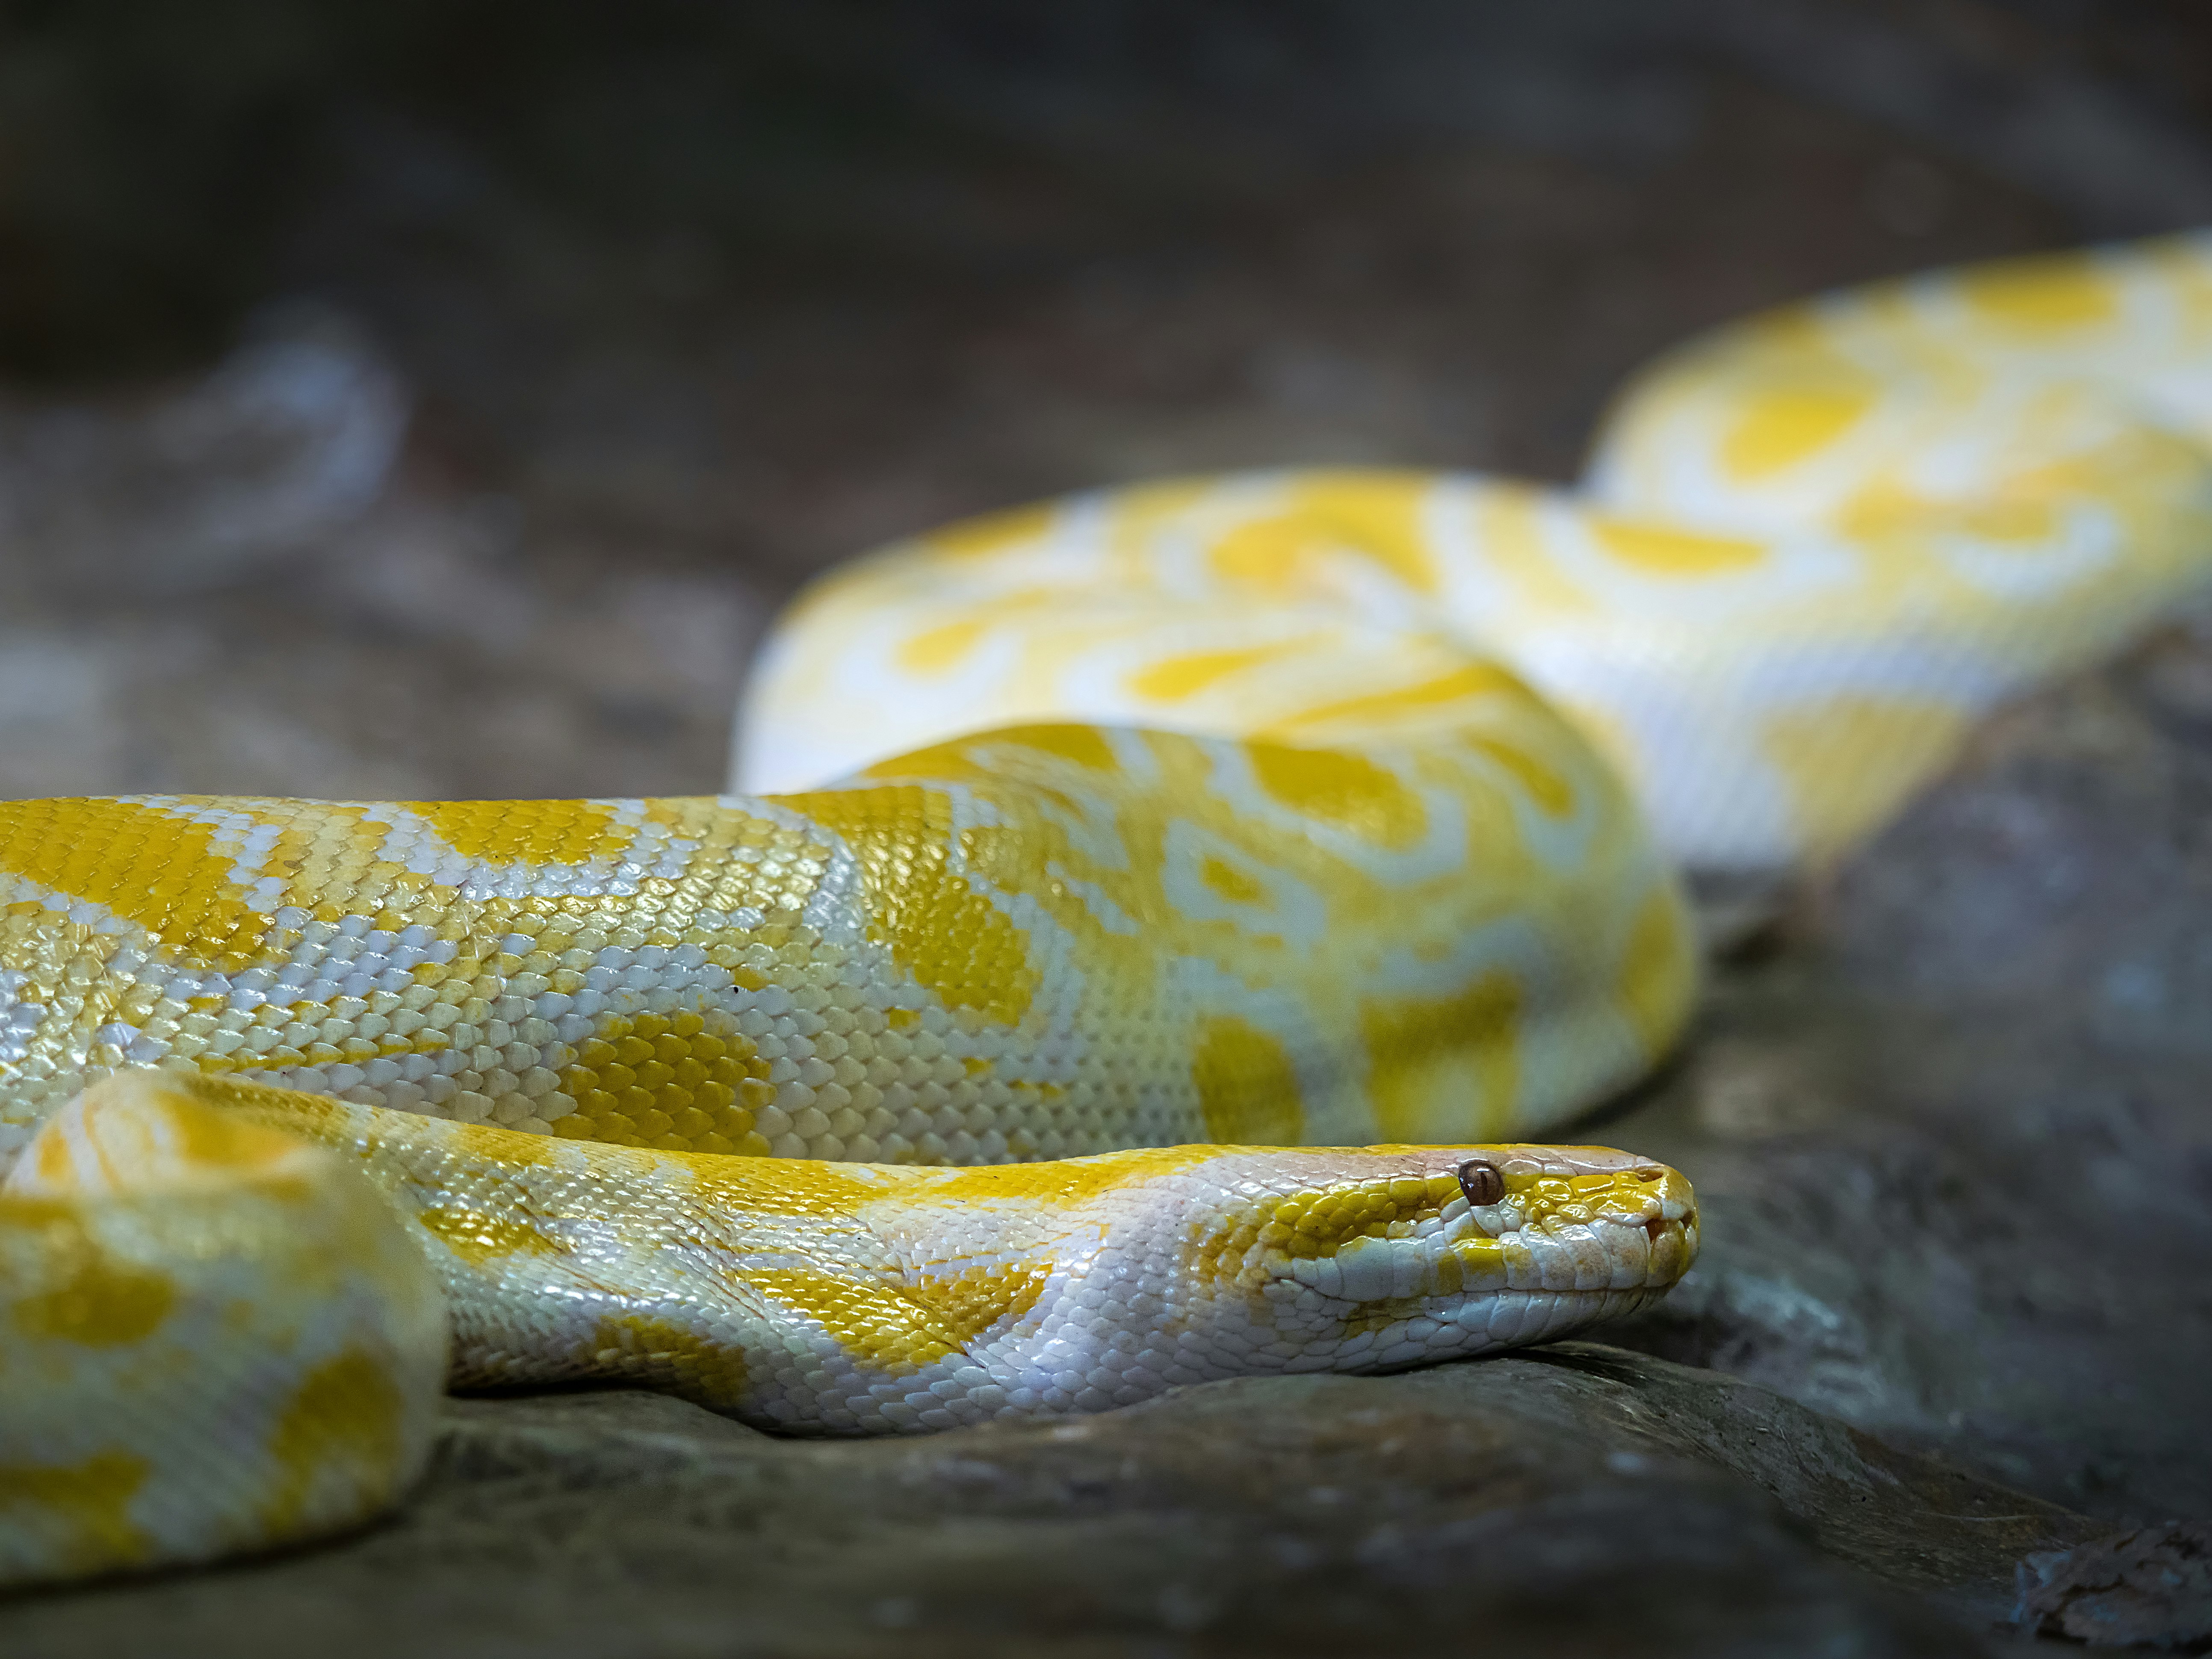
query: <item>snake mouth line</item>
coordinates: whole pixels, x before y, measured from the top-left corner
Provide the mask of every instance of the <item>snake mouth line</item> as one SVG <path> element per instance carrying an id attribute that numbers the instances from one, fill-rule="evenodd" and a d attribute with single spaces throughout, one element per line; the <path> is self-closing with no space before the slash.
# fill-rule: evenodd
<path id="1" fill-rule="evenodd" d="M 1287 1277 L 1333 1302 L 1357 1305 L 1427 1299 L 1522 1294 L 1594 1295 L 1668 1289 L 1687 1271 L 1698 1247 L 1695 1213 L 1685 1217 L 1647 1216 L 1524 1226 L 1491 1235 L 1466 1216 L 1451 1230 L 1406 1239 L 1360 1238 L 1340 1248 L 1330 1257 L 1293 1261 Z"/>

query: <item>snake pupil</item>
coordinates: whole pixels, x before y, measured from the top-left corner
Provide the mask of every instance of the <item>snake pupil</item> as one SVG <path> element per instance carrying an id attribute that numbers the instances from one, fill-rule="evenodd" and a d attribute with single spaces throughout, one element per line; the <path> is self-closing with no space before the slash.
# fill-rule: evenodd
<path id="1" fill-rule="evenodd" d="M 1484 1160 L 1474 1159 L 1462 1164 L 1457 1169 L 1457 1176 L 1463 1193 L 1471 1206 L 1485 1206 L 1496 1203 L 1504 1195 L 1504 1183 L 1502 1175 L 1494 1164 Z"/>

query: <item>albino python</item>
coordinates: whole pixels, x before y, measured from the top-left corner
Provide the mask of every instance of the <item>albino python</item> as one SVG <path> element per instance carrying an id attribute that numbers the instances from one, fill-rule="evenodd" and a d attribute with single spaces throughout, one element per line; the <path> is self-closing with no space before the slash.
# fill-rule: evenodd
<path id="1" fill-rule="evenodd" d="M 1231 1374 L 1389 1369 L 1553 1337 L 1662 1294 L 1695 1254 L 1698 1215 L 1679 1174 L 1620 1152 L 1507 1144 L 1621 1089 L 1677 1041 L 1694 1002 L 1698 958 L 1678 871 L 1768 878 L 1826 861 L 1881 823 L 1993 702 L 2107 653 L 2190 596 L 2212 567 L 2212 236 L 1924 276 L 1768 314 L 1677 352 L 1631 386 L 1577 493 L 1437 473 L 1282 471 L 1118 489 L 954 527 L 846 568 L 805 598 L 766 652 L 743 727 L 740 785 L 784 793 L 701 799 L 364 804 L 173 796 L 0 804 L 0 1583 L 206 1559 L 350 1525 L 399 1499 L 423 1462 L 441 1388 L 605 1376 L 662 1385 L 769 1429 L 866 1434 L 1104 1408 Z"/>

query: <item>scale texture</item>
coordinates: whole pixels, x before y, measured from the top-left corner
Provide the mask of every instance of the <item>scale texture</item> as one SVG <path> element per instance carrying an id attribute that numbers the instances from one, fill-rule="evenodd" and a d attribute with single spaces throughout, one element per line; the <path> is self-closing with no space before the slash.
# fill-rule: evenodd
<path id="1" fill-rule="evenodd" d="M 806 595 L 768 648 L 740 730 L 739 782 L 766 793 L 710 799 L 370 804 L 179 797 L 0 803 L 0 1583 L 211 1558 L 349 1525 L 398 1500 L 422 1462 L 439 1388 L 599 1376 L 647 1380 L 769 1428 L 855 1434 L 1112 1407 L 1184 1382 L 1262 1371 L 1382 1370 L 1553 1337 L 1663 1294 L 1695 1255 L 1695 1201 L 1680 1175 L 1626 1152 L 1514 1144 L 1634 1081 L 1677 1041 L 1695 1002 L 1697 962 L 1679 872 L 1775 877 L 1828 860 L 1882 823 L 1994 702 L 2108 653 L 2195 594 L 2212 568 L 2212 239 L 2191 238 L 1912 279 L 1757 319 L 1678 352 L 1628 388 L 1577 494 L 1456 475 L 1293 471 L 1112 490 L 952 528 L 856 562 Z"/>

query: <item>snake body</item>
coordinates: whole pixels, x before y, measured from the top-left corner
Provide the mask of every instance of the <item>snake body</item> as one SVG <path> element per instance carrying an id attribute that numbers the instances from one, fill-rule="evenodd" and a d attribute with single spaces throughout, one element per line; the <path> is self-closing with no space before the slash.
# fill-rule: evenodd
<path id="1" fill-rule="evenodd" d="M 864 1434 L 1112 1407 L 1182 1383 L 1252 1372 L 1386 1369 L 1552 1337 L 1663 1294 L 1695 1254 L 1695 1200 L 1680 1175 L 1626 1152 L 1511 1143 L 1632 1082 L 1677 1040 L 1694 1003 L 1697 955 L 1678 872 L 1776 876 L 1830 859 L 1883 822 L 1993 702 L 2108 652 L 2195 592 L 2212 568 L 2212 239 L 2200 236 L 1910 279 L 1759 317 L 1675 353 L 1628 389 L 1580 493 L 1440 474 L 1286 471 L 1126 488 L 953 527 L 850 565 L 805 596 L 765 652 L 740 738 L 740 782 L 767 793 L 706 799 L 359 804 L 189 796 L 0 804 L 0 1583 L 205 1559 L 349 1525 L 397 1500 L 422 1463 L 439 1388 L 596 1376 L 649 1381 L 772 1429 Z"/>

